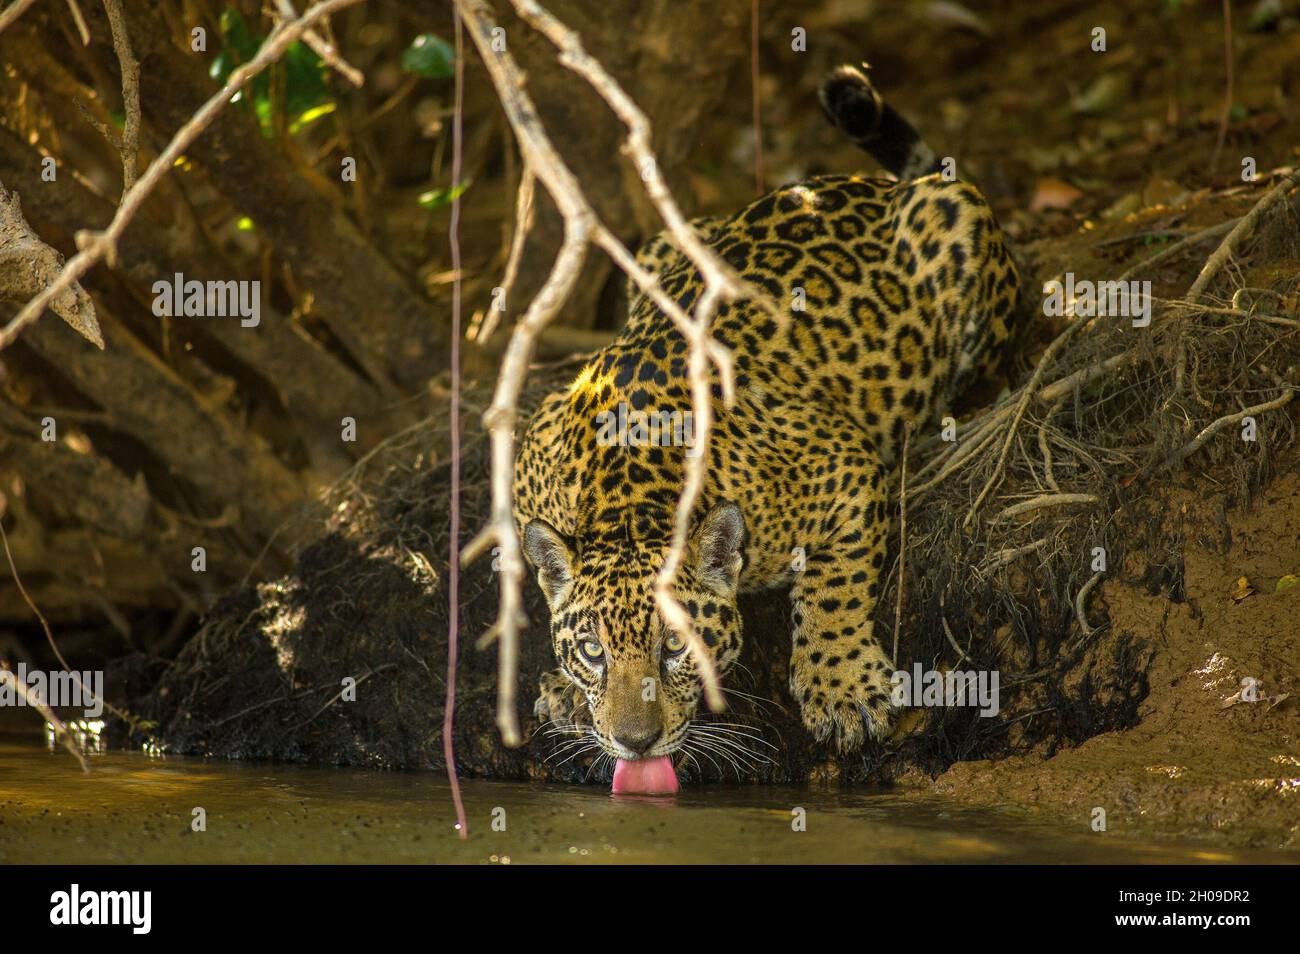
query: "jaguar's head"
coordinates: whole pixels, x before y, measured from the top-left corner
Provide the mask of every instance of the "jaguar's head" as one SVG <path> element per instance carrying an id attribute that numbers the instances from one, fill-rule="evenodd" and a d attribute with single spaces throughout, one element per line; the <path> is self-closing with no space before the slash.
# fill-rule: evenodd
<path id="1" fill-rule="evenodd" d="M 596 738 L 607 753 L 624 762 L 670 755 L 685 741 L 703 689 L 699 663 L 685 641 L 667 625 L 657 608 L 653 588 L 668 551 L 667 540 L 640 541 L 589 534 L 579 539 L 568 539 L 542 520 L 533 520 L 524 530 L 524 547 L 550 608 L 553 649 L 561 669 L 586 695 Z M 709 510 L 694 531 L 677 574 L 675 594 L 691 616 L 694 631 L 701 637 L 720 676 L 736 661 L 741 645 L 741 619 L 735 603 L 743 561 L 745 529 L 742 513 L 734 503 L 721 503 Z"/>

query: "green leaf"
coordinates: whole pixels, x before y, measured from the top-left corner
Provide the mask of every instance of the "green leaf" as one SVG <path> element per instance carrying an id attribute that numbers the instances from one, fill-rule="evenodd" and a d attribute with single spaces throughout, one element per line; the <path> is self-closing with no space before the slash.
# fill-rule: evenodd
<path id="1" fill-rule="evenodd" d="M 222 12 L 219 21 L 220 30 L 226 47 L 231 49 L 236 53 L 239 62 L 246 62 L 254 57 L 262 40 L 254 38 L 243 17 L 237 9 L 227 6 Z"/>
<path id="2" fill-rule="evenodd" d="M 1280 0 L 1260 0 L 1253 9 L 1246 28 L 1252 32 L 1259 32 L 1267 30 L 1275 26 L 1282 14 L 1282 5 Z"/>
<path id="3" fill-rule="evenodd" d="M 333 113 L 337 107 L 336 103 L 330 101 L 310 108 L 301 113 L 289 126 L 290 134 L 296 134 L 308 125 L 322 117 Z"/>
<path id="4" fill-rule="evenodd" d="M 223 84 L 234 68 L 230 54 L 227 50 L 222 49 L 215 56 L 209 68 L 209 74 L 212 79 Z"/>
<path id="5" fill-rule="evenodd" d="M 400 64 L 403 71 L 434 79 L 445 79 L 454 75 L 455 54 L 452 47 L 445 41 L 433 34 L 419 34 L 401 55 Z"/>
<path id="6" fill-rule="evenodd" d="M 326 78 L 326 69 L 321 57 L 303 43 L 296 42 L 287 48 L 275 70 L 282 71 L 283 111 L 289 119 L 289 132 L 295 134 L 318 119 L 334 111 L 335 107 Z M 238 10 L 228 6 L 221 14 L 220 23 L 223 46 L 214 58 L 208 72 L 214 80 L 224 83 L 239 66 L 254 58 L 265 38 L 254 35 Z M 270 71 L 264 71 L 232 98 L 232 102 L 251 111 L 257 118 L 264 138 L 274 137 L 274 119 L 271 100 L 272 76 Z"/>
<path id="7" fill-rule="evenodd" d="M 1300 576 L 1292 574 L 1288 574 L 1279 579 L 1275 587 L 1275 592 L 1282 592 L 1295 586 L 1300 585 Z"/>
<path id="8" fill-rule="evenodd" d="M 423 209 L 434 210 L 449 205 L 452 201 L 460 196 L 467 190 L 471 183 L 468 180 L 451 188 L 438 188 L 427 191 L 418 197 L 418 203 Z"/>
<path id="9" fill-rule="evenodd" d="M 285 92 L 285 112 L 300 123 L 305 113 L 331 101 L 330 92 L 326 81 L 324 64 L 320 56 L 304 44 L 296 43 L 288 48 L 282 61 L 286 73 Z"/>

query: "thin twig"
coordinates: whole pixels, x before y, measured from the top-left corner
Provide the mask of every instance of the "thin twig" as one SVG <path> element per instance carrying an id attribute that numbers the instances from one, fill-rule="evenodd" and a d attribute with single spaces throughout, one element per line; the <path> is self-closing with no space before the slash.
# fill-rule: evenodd
<path id="1" fill-rule="evenodd" d="M 1051 490 L 1061 494 L 1061 490 L 1055 478 L 1053 470 L 1053 460 L 1050 448 L 1050 440 L 1047 435 L 1047 427 L 1054 417 L 1063 402 L 1063 397 L 1054 402 L 1045 414 L 1040 422 L 1038 433 L 1038 440 L 1040 452 L 1043 459 L 1045 480 Z"/>
<path id="2" fill-rule="evenodd" d="M 1036 393 L 1040 382 L 1047 368 L 1061 349 L 1083 325 L 1092 320 L 1090 316 L 1078 316 L 1058 337 L 1051 342 L 1041 357 L 1029 382 L 1024 386 L 1007 431 L 1006 437 L 997 464 L 969 510 L 963 523 L 963 527 L 969 527 L 983 503 L 1002 475 L 1003 469 L 1020 422 L 1023 417 L 1031 399 Z"/>
<path id="3" fill-rule="evenodd" d="M 1183 300 L 1165 300 L 1152 298 L 1153 302 L 1159 302 L 1171 308 L 1200 313 L 1218 315 L 1226 317 L 1240 318 L 1247 321 L 1254 321 L 1283 327 L 1300 328 L 1300 320 L 1284 318 L 1275 315 L 1261 314 L 1244 310 L 1238 307 L 1227 308 L 1194 303 Z M 1237 300 L 1236 294 L 1233 301 Z"/>
<path id="4" fill-rule="evenodd" d="M 1116 281 L 1125 283 L 1136 275 L 1181 253 L 1191 246 L 1226 233 L 1239 222 L 1240 218 L 1234 218 L 1205 228 L 1173 244 L 1151 256 L 1136 263 L 1120 275 Z"/>
<path id="5" fill-rule="evenodd" d="M 303 42 L 321 57 L 322 61 L 345 78 L 349 83 L 358 88 L 364 85 L 364 74 L 344 60 L 334 44 L 321 36 L 313 30 L 309 29 L 302 35 Z M 296 19 L 298 15 L 291 0 L 276 0 L 280 14 L 286 20 Z"/>
<path id="6" fill-rule="evenodd" d="M 98 701 L 106 709 L 134 729 L 139 729 L 139 719 L 114 706 L 101 696 L 90 689 L 82 680 L 79 672 L 71 668 L 58 646 L 47 618 L 29 594 L 22 581 L 9 546 L 8 536 L 0 522 L 0 539 L 16 588 L 39 622 L 52 652 L 64 672 L 68 673 L 80 688 L 84 698 Z M 0 493 L 0 515 L 3 514 L 5 499 Z"/>
<path id="7" fill-rule="evenodd" d="M 52 710 L 12 673 L 6 667 L 6 663 L 0 661 L 0 682 L 8 682 L 27 704 L 38 711 L 52 728 L 62 744 L 77 759 L 84 773 L 90 773 L 90 766 L 80 746 L 67 727 Z"/>
<path id="8" fill-rule="evenodd" d="M 899 574 L 896 598 L 892 659 L 896 666 L 898 658 L 898 648 L 904 592 L 906 545 L 907 487 L 907 465 L 911 428 L 910 423 L 904 427 L 900 482 L 900 531 Z"/>
<path id="9" fill-rule="evenodd" d="M 23 14 L 36 0 L 15 0 L 2 12 L 0 12 L 0 33 L 9 26 Z"/>
<path id="10" fill-rule="evenodd" d="M 89 30 L 77 0 L 67 0 L 67 5 L 77 27 L 80 36 L 82 40 L 83 45 L 87 46 L 91 43 L 91 38 Z"/>
<path id="11" fill-rule="evenodd" d="M 1078 593 L 1074 602 L 1075 613 L 1081 630 L 1081 638 L 1088 639 L 1095 631 L 1088 623 L 1085 611 L 1085 604 L 1088 595 L 1103 575 L 1099 570 L 1085 583 Z"/>
<path id="12" fill-rule="evenodd" d="M 1041 549 L 1049 543 L 1049 537 L 1043 537 L 1029 544 L 1014 548 L 1001 550 L 986 559 L 980 569 L 986 573 L 990 572 L 1010 563 L 1022 556 Z"/>
<path id="13" fill-rule="evenodd" d="M 1253 232 L 1263 216 L 1285 197 L 1286 193 L 1300 181 L 1300 170 L 1292 170 L 1245 215 L 1239 221 L 1207 261 L 1184 297 L 1188 301 L 1195 302 L 1227 262 L 1239 245 Z"/>
<path id="14" fill-rule="evenodd" d="M 704 488 L 707 460 L 706 454 L 702 452 L 688 460 L 686 478 L 679 498 L 669 550 L 654 586 L 657 605 L 666 622 L 678 633 L 685 634 L 702 675 L 707 672 L 707 677 L 703 678 L 706 702 L 712 711 L 721 711 L 725 706 L 713 660 L 701 637 L 695 631 L 685 607 L 674 597 L 673 586 L 686 549 L 690 516 Z M 688 358 L 688 370 L 695 416 L 693 421 L 695 438 L 700 448 L 707 448 L 713 425 L 712 386 L 708 379 L 709 351 L 707 346 L 709 322 L 716 308 L 720 287 L 708 286 L 701 297 L 696 316 L 700 334 L 692 342 Z"/>
<path id="15" fill-rule="evenodd" d="M 764 188 L 761 112 L 761 78 L 759 62 L 760 45 L 759 12 L 760 0 L 752 0 L 751 17 L 751 77 L 752 99 L 752 120 L 754 131 L 755 171 L 756 195 L 762 195 Z"/>
<path id="16" fill-rule="evenodd" d="M 448 585 L 448 648 L 443 727 L 443 750 L 457 821 L 457 830 L 461 840 L 468 840 L 468 825 L 457 772 L 453 736 L 459 637 L 459 580 L 461 451 L 460 444 L 460 337 L 462 294 L 461 255 L 459 234 L 461 210 L 460 190 L 453 187 L 449 231 L 453 273 L 450 349 L 450 511 Z M 452 183 L 459 184 L 463 161 L 464 59 L 463 25 L 459 14 L 453 9 L 455 41 L 455 83 L 452 134 L 453 144 Z"/>
<path id="17" fill-rule="evenodd" d="M 1225 140 L 1229 122 L 1234 91 L 1233 60 L 1231 14 L 1231 0 L 1222 0 L 1224 48 L 1226 79 L 1226 86 L 1216 141 L 1209 168 L 1209 174 L 1213 175 L 1218 163 Z"/>
<path id="18" fill-rule="evenodd" d="M 1137 351 L 1132 348 L 1105 359 L 1097 363 L 1077 370 L 1056 381 L 1039 391 L 1035 398 L 1042 402 L 1056 402 L 1062 400 L 1078 388 L 1083 388 L 1117 368 L 1134 361 L 1137 356 Z"/>
<path id="19" fill-rule="evenodd" d="M 536 178 L 531 167 L 525 161 L 522 171 L 516 199 L 514 230 L 501 286 L 503 299 L 507 307 L 518 273 L 527 237 L 532 227 L 534 215 L 534 189 Z M 491 307 L 475 339 L 476 344 L 485 344 L 491 336 L 499 323 L 501 311 Z"/>
<path id="20" fill-rule="evenodd" d="M 26 590 L 17 569 L 3 524 L 3 519 L 6 503 L 4 496 L 0 493 L 0 540 L 16 586 L 20 594 L 41 623 L 53 652 L 65 671 L 72 675 L 82 690 L 82 698 L 99 698 L 85 686 L 78 673 L 71 671 L 55 643 L 47 620 Z M 21 684 L 15 676 L 0 665 L 0 679 L 7 677 L 19 694 L 45 717 L 62 743 L 76 758 L 85 772 L 89 772 L 89 766 L 80 747 L 72 737 L 67 728 L 52 710 L 30 692 L 27 686 Z"/>
<path id="21" fill-rule="evenodd" d="M 103 0 L 110 26 L 115 51 L 120 64 L 123 104 L 125 116 L 120 148 L 123 167 L 123 198 L 136 181 L 141 117 L 139 82 L 139 65 L 134 55 L 128 34 L 122 0 Z"/>
<path id="22" fill-rule="evenodd" d="M 967 653 L 957 642 L 951 630 L 946 617 L 946 607 L 945 603 L 946 599 L 947 588 L 946 587 L 939 593 L 940 617 L 943 631 L 950 645 L 958 652 L 959 656 L 956 665 L 957 665 L 969 658 Z"/>
<path id="23" fill-rule="evenodd" d="M 1278 408 L 1286 404 L 1295 396 L 1296 389 L 1289 389 L 1273 400 L 1245 408 L 1241 411 L 1221 417 L 1204 428 L 1192 441 L 1172 454 L 1166 461 L 1166 467 L 1177 467 L 1189 456 L 1197 451 L 1215 434 L 1227 427 L 1240 421 L 1246 417 L 1255 415 Z"/>
<path id="24" fill-rule="evenodd" d="M 914 489 L 913 497 L 918 500 L 932 489 L 944 481 L 953 473 L 972 460 L 996 437 L 996 427 L 991 425 L 1002 416 L 997 412 L 993 412 L 977 424 L 975 430 L 962 443 L 935 477 Z M 922 473 L 929 468 L 922 468 Z"/>
<path id="25" fill-rule="evenodd" d="M 1056 493 L 1040 495 L 1028 500 L 1007 507 L 994 518 L 995 522 L 1032 512 L 1041 509 L 1059 506 L 1091 504 L 1096 503 L 1098 498 L 1093 494 L 1071 493 Z"/>
<path id="26" fill-rule="evenodd" d="M 489 441 L 491 501 L 487 526 L 464 547 L 459 559 L 466 564 L 495 543 L 499 548 L 499 604 L 497 621 L 476 643 L 482 649 L 496 641 L 498 651 L 497 724 L 506 745 L 516 746 L 522 743 L 515 702 L 518 660 L 518 635 L 525 623 L 522 595 L 524 561 L 513 513 L 512 488 L 515 458 L 514 437 L 520 397 L 537 334 L 555 317 L 577 281 L 585 255 L 594 216 L 581 193 L 578 183 L 547 137 L 534 106 L 523 85 L 523 74 L 508 51 L 492 50 L 494 23 L 483 0 L 456 0 L 460 16 L 497 91 L 524 158 L 550 193 L 565 222 L 563 241 L 549 275 L 515 325 L 501 363 L 493 399 L 483 418 Z"/>

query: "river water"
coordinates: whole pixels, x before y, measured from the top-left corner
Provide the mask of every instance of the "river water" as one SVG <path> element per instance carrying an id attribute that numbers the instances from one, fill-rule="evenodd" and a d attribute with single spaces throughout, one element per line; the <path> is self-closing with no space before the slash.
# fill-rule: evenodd
<path id="1" fill-rule="evenodd" d="M 48 751 L 37 736 L 0 734 L 0 863 L 575 863 L 649 862 L 708 863 L 859 863 L 972 862 L 1091 863 L 1296 861 L 1294 853 L 1225 850 L 1209 846 L 1090 831 L 1085 820 L 1069 827 L 1017 809 L 1002 812 L 955 807 L 938 796 L 902 791 L 777 786 L 689 788 L 675 798 L 612 797 L 605 787 L 464 780 L 470 838 L 458 838 L 447 778 L 431 773 L 390 773 L 218 761 L 130 752 L 95 753 L 90 774 L 83 774 L 66 751 Z M 196 808 L 202 808 L 207 830 L 192 831 Z"/>

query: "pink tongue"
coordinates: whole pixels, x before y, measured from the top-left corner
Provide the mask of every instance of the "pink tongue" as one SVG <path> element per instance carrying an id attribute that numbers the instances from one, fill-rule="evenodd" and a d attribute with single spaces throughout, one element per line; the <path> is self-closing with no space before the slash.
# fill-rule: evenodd
<path id="1" fill-rule="evenodd" d="M 651 758 L 630 761 L 621 759 L 617 760 L 613 779 L 612 792 L 616 794 L 638 794 L 655 795 L 676 794 L 680 786 L 669 755 Z"/>

